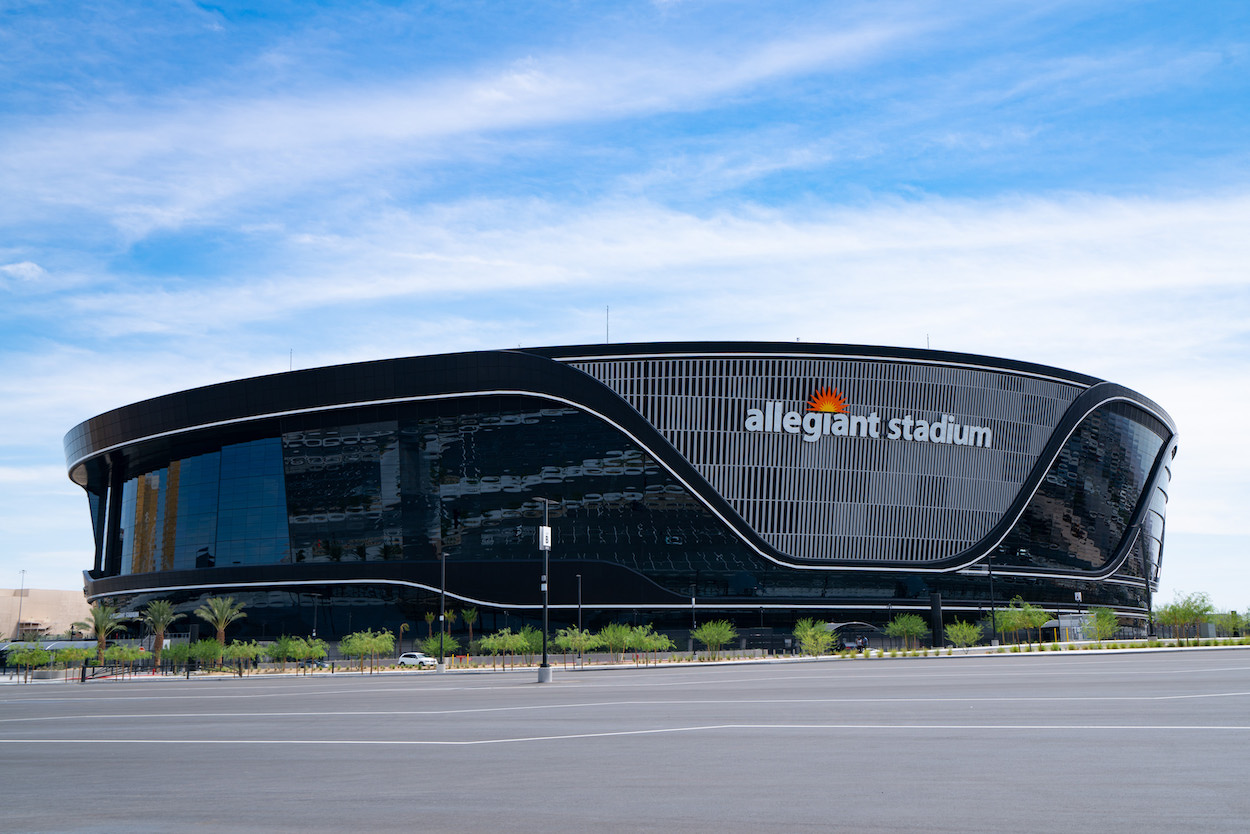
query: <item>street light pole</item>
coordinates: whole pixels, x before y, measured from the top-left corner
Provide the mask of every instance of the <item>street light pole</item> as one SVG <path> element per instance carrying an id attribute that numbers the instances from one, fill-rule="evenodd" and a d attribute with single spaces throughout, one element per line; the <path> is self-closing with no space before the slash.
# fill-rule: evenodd
<path id="1" fill-rule="evenodd" d="M 445 551 L 440 547 L 439 551 L 440 567 L 440 601 L 439 620 L 440 630 L 439 653 L 436 670 L 441 672 L 445 670 L 444 649 L 444 631 L 446 580 L 446 572 L 445 568 L 446 562 Z"/>
<path id="2" fill-rule="evenodd" d="M 24 577 L 27 570 L 20 570 L 21 580 L 19 595 L 19 603 L 17 615 L 16 630 L 16 637 L 18 641 L 22 640 L 22 606 L 24 598 Z"/>
<path id="3" fill-rule="evenodd" d="M 996 607 L 992 566 L 992 562 L 993 550 L 987 556 L 986 564 L 989 577 L 990 591 L 991 615 L 991 624 L 992 628 L 991 641 L 991 646 L 999 646 L 999 641 L 997 636 L 996 619 Z"/>
<path id="4" fill-rule="evenodd" d="M 550 499 L 540 497 L 544 507 L 543 525 L 540 529 L 538 539 L 539 548 L 543 555 L 543 566 L 540 586 L 543 604 L 542 625 L 542 661 L 539 668 L 538 683 L 550 683 L 552 678 L 552 673 L 548 657 L 549 597 L 548 584 L 549 562 L 549 554 L 551 546 L 551 529 L 549 525 L 549 511 Z"/>
<path id="5" fill-rule="evenodd" d="M 578 622 L 577 626 L 579 634 L 579 644 L 578 658 L 581 659 L 582 655 L 581 645 L 582 617 L 582 574 L 576 574 L 577 584 L 578 614 Z"/>

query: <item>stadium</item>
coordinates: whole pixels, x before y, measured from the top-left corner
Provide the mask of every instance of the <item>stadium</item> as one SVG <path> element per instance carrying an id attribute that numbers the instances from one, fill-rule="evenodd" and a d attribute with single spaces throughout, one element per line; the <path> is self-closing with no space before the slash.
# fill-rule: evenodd
<path id="1" fill-rule="evenodd" d="M 652 343 L 533 348 L 402 358 L 295 371 L 197 388 L 118 408 L 76 426 L 65 439 L 69 477 L 87 492 L 94 534 L 94 563 L 84 574 L 86 596 L 134 610 L 160 597 L 189 612 L 210 595 L 230 594 L 248 607 L 232 636 L 333 635 L 416 622 L 446 595 L 448 608 L 476 607 L 483 631 L 538 622 L 543 602 L 537 528 L 550 513 L 549 600 L 553 628 L 581 621 L 590 629 L 616 619 L 675 630 L 716 617 L 749 628 L 787 630 L 801 617 L 882 624 L 900 612 L 919 612 L 933 623 L 979 619 L 1014 596 L 1065 616 L 1106 605 L 1134 628 L 1145 629 L 1162 561 L 1167 490 L 1178 437 L 1173 420 L 1153 401 L 1120 385 L 1052 367 L 975 355 L 915 349 L 804 343 Z"/>

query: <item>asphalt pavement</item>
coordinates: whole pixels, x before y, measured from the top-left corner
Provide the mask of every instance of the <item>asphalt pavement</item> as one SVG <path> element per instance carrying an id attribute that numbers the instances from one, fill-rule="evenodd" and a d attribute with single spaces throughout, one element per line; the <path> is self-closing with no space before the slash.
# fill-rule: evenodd
<path id="1" fill-rule="evenodd" d="M 1112 654 L 1083 653 L 775 662 L 704 666 L 567 670 L 556 667 L 552 684 L 538 685 L 535 672 L 430 673 L 44 683 L 0 688 L 1 830 L 14 832 L 341 831 L 675 832 L 804 831 L 889 832 L 1235 832 L 1250 828 L 1250 794 L 1244 784 L 1250 757 L 1250 649 Z"/>

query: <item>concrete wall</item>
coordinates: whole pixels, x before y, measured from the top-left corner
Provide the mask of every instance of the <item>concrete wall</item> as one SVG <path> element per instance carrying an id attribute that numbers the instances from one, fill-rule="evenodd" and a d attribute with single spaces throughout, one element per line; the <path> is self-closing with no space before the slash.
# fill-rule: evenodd
<path id="1" fill-rule="evenodd" d="M 0 589 L 0 640 L 19 640 L 18 625 L 19 608 L 22 621 L 32 637 L 44 634 L 58 634 L 66 632 L 71 624 L 77 621 L 90 621 L 90 610 L 82 591 L 51 590 L 27 588 L 23 590 L 15 589 Z"/>

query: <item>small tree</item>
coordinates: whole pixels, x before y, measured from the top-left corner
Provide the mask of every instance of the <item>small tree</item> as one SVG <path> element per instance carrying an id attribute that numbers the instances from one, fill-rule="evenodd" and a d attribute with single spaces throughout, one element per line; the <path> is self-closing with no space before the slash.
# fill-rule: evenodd
<path id="1" fill-rule="evenodd" d="M 1245 620 L 1241 614 L 1235 610 L 1224 612 L 1215 615 L 1215 620 L 1217 631 L 1221 636 L 1228 637 L 1239 636 L 1245 627 Z"/>
<path id="2" fill-rule="evenodd" d="M 153 634 L 153 666 L 159 669 L 164 646 L 165 632 L 170 625 L 186 615 L 174 612 L 172 604 L 167 600 L 152 600 L 142 611 L 140 618 L 151 630 Z"/>
<path id="3" fill-rule="evenodd" d="M 1037 629 L 1038 643 L 1042 642 L 1041 628 L 1052 618 L 1045 610 L 1023 601 L 1018 597 L 1013 600 L 1014 607 L 1018 602 L 1020 623 L 1026 632 L 1026 643 L 1029 638 L 1028 633 L 1029 629 Z"/>
<path id="4" fill-rule="evenodd" d="M 1199 592 L 1187 595 L 1180 602 L 1186 626 L 1192 626 L 1195 640 L 1199 638 L 1199 624 L 1209 621 L 1214 616 L 1214 607 L 1208 594 Z"/>
<path id="5" fill-rule="evenodd" d="M 1004 632 L 1010 630 L 1013 634 L 1013 642 L 1018 642 L 1018 632 L 1024 629 L 1027 643 L 1031 640 L 1029 630 L 1034 628 L 1038 629 L 1039 643 L 1041 639 L 1040 628 L 1050 619 L 1050 615 L 1043 610 L 1024 601 L 1020 596 L 1016 596 L 1011 601 L 1008 607 L 997 612 L 997 618 L 1000 631 Z"/>
<path id="6" fill-rule="evenodd" d="M 580 630 L 575 627 L 570 626 L 559 631 L 555 636 L 554 641 L 557 647 L 563 652 L 581 655 L 600 645 L 600 640 L 598 636 L 587 630 Z"/>
<path id="7" fill-rule="evenodd" d="M 485 635 L 479 640 L 479 651 L 492 655 L 492 669 L 494 668 L 495 658 L 503 652 L 502 642 L 497 634 Z"/>
<path id="8" fill-rule="evenodd" d="M 600 643 L 613 657 L 614 662 L 619 660 L 632 639 L 632 629 L 629 625 L 621 623 L 609 623 L 600 629 L 597 636 Z"/>
<path id="9" fill-rule="evenodd" d="M 233 597 L 207 597 L 203 605 L 195 610 L 194 614 L 216 629 L 217 642 L 224 648 L 225 644 L 225 630 L 232 623 L 247 616 L 243 611 L 244 605 L 235 601 Z"/>
<path id="10" fill-rule="evenodd" d="M 55 652 L 55 662 L 64 665 L 67 670 L 73 665 L 77 665 L 81 666 L 91 654 L 89 649 L 77 647 L 69 647 L 60 649 Z"/>
<path id="11" fill-rule="evenodd" d="M 541 653 L 543 640 L 541 631 L 533 626 L 525 626 L 516 634 L 520 639 L 520 651 L 525 655 L 525 665 L 532 665 L 535 656 Z"/>
<path id="12" fill-rule="evenodd" d="M 38 668 L 48 665 L 52 659 L 52 653 L 34 644 L 26 644 L 9 650 L 8 662 L 16 666 L 25 673 L 24 680 L 28 681 L 32 669 Z"/>
<path id="13" fill-rule="evenodd" d="M 108 648 L 105 653 L 105 658 L 108 662 L 123 665 L 123 674 L 132 669 L 133 664 L 144 657 L 146 653 L 142 647 L 125 645 L 115 645 Z"/>
<path id="14" fill-rule="evenodd" d="M 1094 637 L 1099 644 L 1105 639 L 1113 636 L 1118 627 L 1118 621 L 1116 615 L 1109 607 L 1091 607 L 1090 612 L 1090 622 Z"/>
<path id="15" fill-rule="evenodd" d="M 514 655 L 514 667 L 515 665 L 515 656 L 526 648 L 527 640 L 523 635 L 512 632 L 510 628 L 505 628 L 485 637 L 481 638 L 480 645 L 483 651 L 489 652 L 493 656 L 502 655 L 501 664 L 506 667 L 508 654 Z"/>
<path id="16" fill-rule="evenodd" d="M 224 648 L 216 639 L 202 639 L 190 645 L 189 657 L 196 660 L 202 664 L 216 666 L 220 664 Z"/>
<path id="17" fill-rule="evenodd" d="M 427 637 L 432 636 L 433 623 L 438 616 L 432 611 L 426 611 L 423 617 L 427 625 Z"/>
<path id="18" fill-rule="evenodd" d="M 163 658 L 170 663 L 176 665 L 186 665 L 191 658 L 192 646 L 188 643 L 175 643 L 167 648 L 163 654 Z"/>
<path id="19" fill-rule="evenodd" d="M 737 635 L 736 628 L 729 622 L 725 620 L 712 620 L 704 623 L 692 632 L 692 636 L 706 647 L 712 654 L 713 660 L 717 659 L 721 647 L 731 642 Z"/>
<path id="20" fill-rule="evenodd" d="M 957 620 L 945 627 L 945 638 L 958 648 L 967 648 L 977 643 L 981 638 L 981 630 L 979 626 L 973 623 Z"/>
<path id="21" fill-rule="evenodd" d="M 828 653 L 833 645 L 835 637 L 833 631 L 829 628 L 827 623 L 810 618 L 799 619 L 796 624 L 793 633 L 802 654 L 808 656 L 816 656 Z"/>
<path id="22" fill-rule="evenodd" d="M 515 633 L 505 628 L 501 636 L 507 651 L 513 655 L 514 667 L 518 656 L 526 655 L 526 663 L 530 662 L 527 655 L 533 651 L 532 646 L 533 642 L 531 634 L 527 634 L 524 628 L 520 631 Z M 531 628 L 529 631 L 536 634 L 536 630 Z"/>
<path id="23" fill-rule="evenodd" d="M 322 660 L 328 655 L 328 644 L 323 640 L 319 638 L 299 638 L 296 642 L 296 649 L 300 660 L 310 660 L 317 661 Z"/>
<path id="24" fill-rule="evenodd" d="M 910 649 L 910 642 L 912 638 L 916 639 L 918 644 L 921 639 L 931 631 L 926 627 L 923 617 L 913 614 L 898 614 L 887 625 L 883 632 L 889 637 L 902 637 L 905 649 Z"/>
<path id="25" fill-rule="evenodd" d="M 394 646 L 394 636 L 388 631 L 374 632 L 370 629 L 345 636 L 339 643 L 339 652 L 346 656 L 358 658 L 360 672 L 364 672 L 364 660 L 366 656 L 370 658 L 370 672 L 372 673 L 376 659 L 380 655 L 388 655 L 392 653 Z"/>
<path id="26" fill-rule="evenodd" d="M 644 658 L 649 653 L 653 655 L 652 661 L 658 661 L 658 652 L 671 650 L 676 647 L 668 636 L 655 632 L 651 623 L 635 627 L 633 637 L 631 641 L 631 648 L 643 653 Z"/>
<path id="27" fill-rule="evenodd" d="M 297 639 L 287 635 L 281 635 L 269 644 L 264 650 L 265 654 L 271 661 L 279 663 L 279 670 L 284 672 L 287 660 L 295 657 Z"/>
<path id="28" fill-rule="evenodd" d="M 225 647 L 223 653 L 224 659 L 235 664 L 241 664 L 245 667 L 250 666 L 252 662 L 260 657 L 264 650 L 256 641 L 241 641 L 235 640 Z"/>

